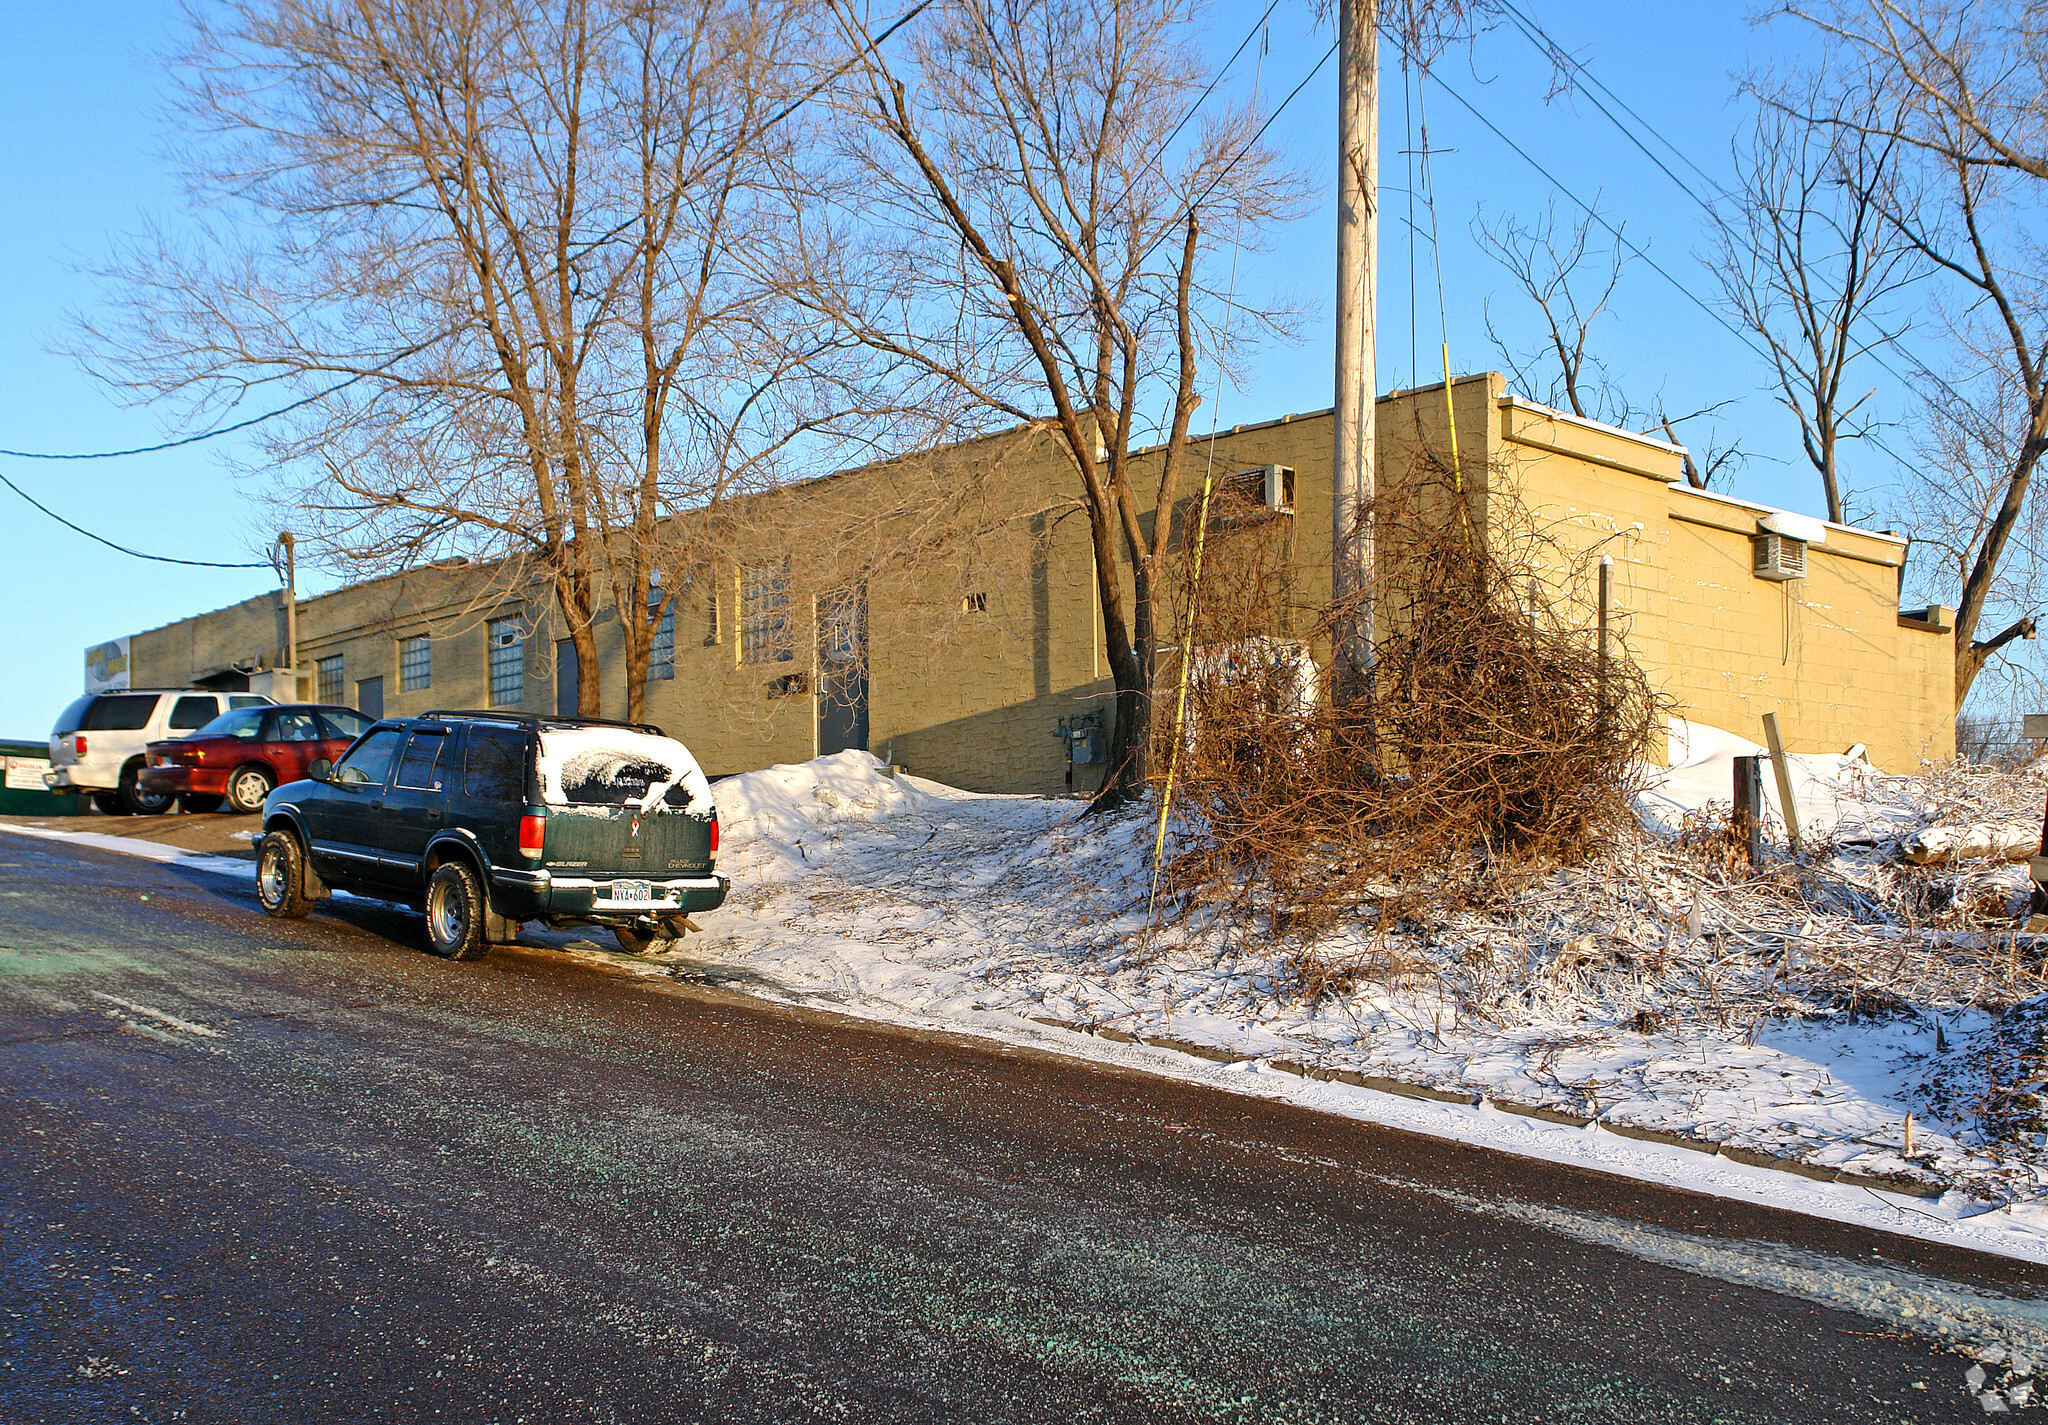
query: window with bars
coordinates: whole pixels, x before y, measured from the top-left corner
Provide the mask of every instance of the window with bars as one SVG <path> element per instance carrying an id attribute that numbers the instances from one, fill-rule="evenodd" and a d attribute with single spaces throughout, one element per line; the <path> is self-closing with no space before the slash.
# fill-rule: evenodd
<path id="1" fill-rule="evenodd" d="M 664 606 L 660 588 L 656 585 L 649 593 L 649 619 L 653 629 L 650 645 L 649 668 L 648 675 L 651 680 L 672 680 L 674 676 L 675 616 L 675 598 L 671 597 Z"/>
<path id="2" fill-rule="evenodd" d="M 338 705 L 342 699 L 344 683 L 344 659 L 341 654 L 316 659 L 316 694 L 319 702 Z"/>
<path id="3" fill-rule="evenodd" d="M 524 638 L 520 619 L 516 618 L 490 620 L 487 627 L 489 686 L 489 699 L 492 706 L 516 705 L 524 701 Z"/>
<path id="4" fill-rule="evenodd" d="M 793 661 L 794 651 L 788 615 L 790 597 L 790 580 L 787 561 L 749 566 L 742 570 L 740 582 L 740 639 L 742 664 L 758 664 Z"/>
<path id="5" fill-rule="evenodd" d="M 400 641 L 400 675 L 402 691 L 415 691 L 429 688 L 431 684 L 431 645 L 428 637 L 422 636 Z"/>

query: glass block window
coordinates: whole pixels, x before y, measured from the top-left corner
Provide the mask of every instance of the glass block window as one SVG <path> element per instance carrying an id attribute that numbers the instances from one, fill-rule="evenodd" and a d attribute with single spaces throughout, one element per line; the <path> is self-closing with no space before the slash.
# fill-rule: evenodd
<path id="1" fill-rule="evenodd" d="M 674 676 L 675 597 L 671 597 L 664 606 L 659 586 L 649 591 L 649 616 L 653 629 L 650 646 L 649 680 L 671 680 Z"/>
<path id="2" fill-rule="evenodd" d="M 524 664 L 523 631 L 519 618 L 491 620 L 487 627 L 489 658 L 489 701 L 492 706 L 520 705 L 524 698 Z"/>
<path id="3" fill-rule="evenodd" d="M 746 566 L 740 574 L 740 627 L 741 661 L 745 664 L 761 664 L 794 660 L 794 652 L 788 613 L 790 598 L 790 580 L 787 562 Z"/>
<path id="4" fill-rule="evenodd" d="M 402 640 L 399 646 L 401 691 L 415 691 L 431 687 L 431 646 L 429 638 L 424 636 Z"/>
<path id="5" fill-rule="evenodd" d="M 316 695 L 319 702 L 338 705 L 343 697 L 344 677 L 344 657 L 339 655 L 316 659 Z"/>

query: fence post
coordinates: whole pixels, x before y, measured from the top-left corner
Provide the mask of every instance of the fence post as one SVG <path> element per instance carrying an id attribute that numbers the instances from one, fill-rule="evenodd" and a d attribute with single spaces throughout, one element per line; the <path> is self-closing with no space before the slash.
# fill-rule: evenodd
<path id="1" fill-rule="evenodd" d="M 1732 827 L 1743 847 L 1745 858 L 1752 869 L 1761 863 L 1762 857 L 1762 839 L 1764 804 L 1761 757 L 1752 755 L 1735 757 L 1733 765 L 1733 800 Z"/>
<path id="2" fill-rule="evenodd" d="M 1801 835 L 1794 796 L 1791 770 L 1783 744 L 1775 712 L 1763 713 L 1762 720 L 1766 739 L 1781 799 L 1781 808 L 1786 828 L 1789 848 L 1796 860 L 1801 854 Z"/>

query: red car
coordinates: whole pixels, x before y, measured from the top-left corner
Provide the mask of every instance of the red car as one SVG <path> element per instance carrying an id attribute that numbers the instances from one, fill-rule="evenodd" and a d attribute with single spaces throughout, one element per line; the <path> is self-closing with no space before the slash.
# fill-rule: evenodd
<path id="1" fill-rule="evenodd" d="M 183 738 L 149 742 L 139 785 L 150 791 L 175 797 L 184 812 L 212 812 L 225 801 L 234 812 L 260 812 L 268 793 L 280 783 L 304 779 L 308 764 L 317 757 L 335 761 L 373 721 L 350 708 L 324 705 L 285 705 L 239 709 L 221 716 Z"/>

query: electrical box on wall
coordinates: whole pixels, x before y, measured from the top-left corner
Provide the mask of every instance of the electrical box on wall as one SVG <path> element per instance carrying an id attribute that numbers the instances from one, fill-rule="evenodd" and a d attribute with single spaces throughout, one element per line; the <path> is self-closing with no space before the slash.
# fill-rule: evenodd
<path id="1" fill-rule="evenodd" d="M 1062 739 L 1070 766 L 1099 766 L 1106 758 L 1106 738 L 1099 710 L 1060 718 L 1057 735 Z"/>

